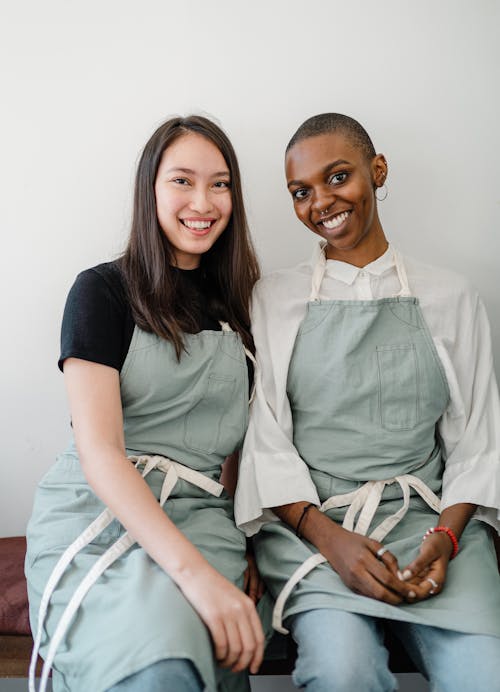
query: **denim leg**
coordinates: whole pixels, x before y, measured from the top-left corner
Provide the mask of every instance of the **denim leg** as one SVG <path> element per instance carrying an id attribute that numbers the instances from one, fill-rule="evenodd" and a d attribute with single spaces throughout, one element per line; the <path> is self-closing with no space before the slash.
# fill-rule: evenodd
<path id="1" fill-rule="evenodd" d="M 107 691 L 110 692 L 202 692 L 204 685 L 193 663 L 187 659 L 165 659 L 150 665 L 118 682 L 118 683 Z"/>
<path id="2" fill-rule="evenodd" d="M 492 692 L 500 689 L 500 638 L 485 635 L 462 633 L 435 627 L 405 623 L 393 623 L 392 627 L 398 634 L 408 651 L 421 671 L 429 679 L 431 692 Z"/>
<path id="3" fill-rule="evenodd" d="M 363 690 L 363 692 L 392 692 L 397 689 L 397 680 L 388 668 L 388 652 L 383 643 L 383 630 L 375 618 L 333 609 L 317 609 L 290 617 L 286 622 L 298 646 L 298 656 L 292 680 L 297 687 L 304 688 L 309 692 L 346 692 Z"/>

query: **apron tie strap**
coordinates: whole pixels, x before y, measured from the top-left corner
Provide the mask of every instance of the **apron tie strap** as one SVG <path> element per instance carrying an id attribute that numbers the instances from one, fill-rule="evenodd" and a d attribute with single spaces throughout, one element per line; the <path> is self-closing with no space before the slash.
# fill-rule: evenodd
<path id="1" fill-rule="evenodd" d="M 319 301 L 319 296 L 321 284 L 326 270 L 326 244 L 322 249 L 314 266 L 312 274 L 311 287 L 311 293 L 308 301 Z"/>
<path id="2" fill-rule="evenodd" d="M 42 671 L 39 692 L 45 692 L 50 671 L 58 648 L 71 622 L 86 594 L 107 568 L 123 555 L 136 541 L 126 531 L 96 562 L 81 581 L 66 607 L 58 623 L 50 644 Z M 29 692 L 35 692 L 35 669 L 43 632 L 43 627 L 49 605 L 50 599 L 66 569 L 78 552 L 84 548 L 114 520 L 114 516 L 107 507 L 65 551 L 58 561 L 51 574 L 44 590 L 39 609 L 37 629 L 29 669 Z M 158 469 L 166 473 L 162 486 L 160 497 L 160 507 L 164 504 L 180 477 L 185 480 L 217 497 L 221 495 L 224 486 L 201 473 L 167 458 L 159 456 L 142 455 L 129 457 L 130 461 L 135 462 L 136 468 L 144 466 L 141 476 L 145 478 L 153 469 Z"/>
<path id="3" fill-rule="evenodd" d="M 410 499 L 410 488 L 413 488 L 437 514 L 440 510 L 440 500 L 434 492 L 419 478 L 410 474 L 405 474 L 390 479 L 378 481 L 369 481 L 354 491 L 328 498 L 318 509 L 323 512 L 330 509 L 348 506 L 342 526 L 346 529 L 362 535 L 366 535 L 371 522 L 379 505 L 385 486 L 396 482 L 400 485 L 403 495 L 403 503 L 399 510 L 385 519 L 368 535 L 372 540 L 382 541 L 393 528 L 398 524 L 408 511 Z M 279 594 L 274 606 L 272 621 L 273 628 L 282 633 L 287 634 L 288 630 L 283 627 L 282 622 L 284 606 L 294 587 L 317 566 L 328 561 L 321 553 L 314 553 L 301 564 L 291 576 Z M 354 521 L 359 512 L 359 518 L 354 528 Z"/>
<path id="4" fill-rule="evenodd" d="M 279 594 L 273 609 L 272 620 L 272 625 L 274 629 L 283 634 L 289 634 L 289 630 L 284 627 L 282 623 L 283 612 L 285 604 L 293 589 L 301 580 L 304 577 L 316 567 L 322 563 L 327 562 L 327 558 L 320 553 L 315 553 L 305 560 L 292 575 Z"/>

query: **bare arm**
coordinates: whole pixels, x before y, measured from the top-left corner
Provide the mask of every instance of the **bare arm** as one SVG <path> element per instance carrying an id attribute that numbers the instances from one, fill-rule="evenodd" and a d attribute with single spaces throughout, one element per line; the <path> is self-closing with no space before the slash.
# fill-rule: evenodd
<path id="1" fill-rule="evenodd" d="M 375 554 L 382 544 L 369 538 L 344 529 L 315 507 L 308 510 L 300 524 L 300 534 L 314 545 L 325 557 L 347 586 L 357 593 L 392 604 L 398 604 L 404 600 L 413 601 L 413 587 L 398 578 L 398 565 L 396 559 L 388 550 L 379 560 Z M 309 504 L 303 501 L 273 508 L 277 516 L 295 529 L 301 519 L 304 509 Z"/>
<path id="2" fill-rule="evenodd" d="M 220 481 L 230 496 L 234 497 L 237 483 L 238 473 L 239 452 L 237 451 L 226 458 L 222 466 L 222 471 Z"/>
<path id="3" fill-rule="evenodd" d="M 167 516 L 140 475 L 126 457 L 118 371 L 110 367 L 70 357 L 63 365 L 76 443 L 83 469 L 90 486 L 135 539 L 175 582 L 196 610 L 208 628 L 214 641 L 216 659 L 224 666 L 240 671 L 249 665 L 252 672 L 256 671 L 261 662 L 263 650 L 263 637 L 260 622 L 250 599 L 215 570 Z"/>
<path id="4" fill-rule="evenodd" d="M 247 538 L 247 549 L 246 554 L 247 566 L 244 577 L 244 585 L 243 590 L 247 593 L 254 603 L 258 603 L 265 590 L 265 585 L 261 578 L 253 552 L 253 547 L 250 539 Z M 229 495 L 233 497 L 236 489 L 238 474 L 239 451 L 237 451 L 227 457 L 222 467 L 222 471 L 220 481 L 224 486 Z"/>

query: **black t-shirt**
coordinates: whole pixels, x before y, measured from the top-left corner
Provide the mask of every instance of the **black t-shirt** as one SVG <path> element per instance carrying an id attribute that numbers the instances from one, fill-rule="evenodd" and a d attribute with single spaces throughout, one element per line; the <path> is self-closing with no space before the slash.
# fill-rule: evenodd
<path id="1" fill-rule="evenodd" d="M 62 371 L 65 358 L 74 357 L 110 366 L 120 371 L 124 363 L 131 341 L 135 325 L 127 296 L 124 277 L 117 262 L 108 262 L 84 271 L 78 275 L 68 295 L 64 312 L 61 334 L 61 352 L 58 365 Z M 191 270 L 175 269 L 182 292 L 192 304 L 198 327 L 197 331 L 222 329 L 219 322 L 210 312 L 202 269 Z"/>

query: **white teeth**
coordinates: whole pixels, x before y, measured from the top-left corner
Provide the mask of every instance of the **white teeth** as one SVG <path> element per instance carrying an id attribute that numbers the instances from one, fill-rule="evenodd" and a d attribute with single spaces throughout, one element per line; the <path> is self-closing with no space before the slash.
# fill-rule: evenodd
<path id="1" fill-rule="evenodd" d="M 201 230 L 206 229 L 210 227 L 212 223 L 211 221 L 196 221 L 183 219 L 183 224 L 187 227 L 194 230 Z"/>
<path id="2" fill-rule="evenodd" d="M 350 212 L 344 212 L 332 218 L 324 221 L 322 223 L 324 227 L 330 230 L 336 228 L 342 224 L 347 218 Z"/>

